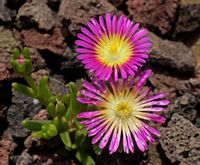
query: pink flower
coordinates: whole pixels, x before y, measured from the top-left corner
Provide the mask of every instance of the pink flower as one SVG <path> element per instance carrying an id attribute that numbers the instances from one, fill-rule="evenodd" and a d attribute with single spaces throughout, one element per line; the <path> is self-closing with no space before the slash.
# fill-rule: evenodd
<path id="1" fill-rule="evenodd" d="M 152 121 L 161 123 L 165 123 L 165 118 L 155 113 L 165 111 L 165 106 L 169 104 L 169 101 L 162 99 L 166 96 L 163 92 L 155 95 L 149 95 L 151 89 L 144 86 L 147 79 L 151 74 L 151 70 L 147 70 L 142 72 L 137 76 L 130 78 L 132 79 L 123 80 L 119 79 L 117 82 L 112 80 L 107 81 L 107 82 L 95 79 L 90 83 L 86 81 L 83 83 L 83 87 L 80 91 L 81 96 L 78 96 L 77 99 L 80 103 L 95 105 L 97 107 L 96 110 L 87 112 L 82 112 L 78 114 L 78 119 L 83 119 L 81 122 L 85 127 L 88 132 L 88 136 L 93 137 L 92 143 L 99 143 L 99 147 L 102 149 L 107 145 L 109 149 L 110 154 L 115 153 L 122 143 L 124 152 L 128 153 L 131 152 L 133 153 L 135 148 L 134 144 L 136 144 L 139 149 L 144 152 L 148 147 L 147 141 L 154 143 L 155 141 L 153 135 L 160 136 L 159 131 L 148 125 L 145 121 Z"/>
<path id="2" fill-rule="evenodd" d="M 78 40 L 74 43 L 79 47 L 75 50 L 78 54 L 77 59 L 81 61 L 85 66 L 86 69 L 88 69 L 95 74 L 96 77 L 101 80 L 108 80 L 113 73 L 114 77 L 114 80 L 117 81 L 120 73 L 122 78 L 125 79 L 130 75 L 134 75 L 137 70 L 138 72 L 138 67 L 141 67 L 143 63 L 145 63 L 148 56 L 147 54 L 152 44 L 149 41 L 148 33 L 146 29 L 139 29 L 139 23 L 134 24 L 131 20 L 121 15 L 118 20 L 115 15 L 113 16 L 107 13 L 105 17 L 100 16 L 98 21 L 93 18 L 87 22 L 87 27 L 81 27 L 81 33 L 77 33 Z"/>

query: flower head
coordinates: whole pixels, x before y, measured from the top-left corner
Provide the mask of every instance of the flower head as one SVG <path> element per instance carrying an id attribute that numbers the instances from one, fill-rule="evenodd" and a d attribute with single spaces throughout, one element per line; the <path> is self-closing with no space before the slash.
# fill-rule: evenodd
<path id="1" fill-rule="evenodd" d="M 99 21 L 93 18 L 87 22 L 87 27 L 81 27 L 81 33 L 77 34 L 78 40 L 74 43 L 79 47 L 75 50 L 78 54 L 77 59 L 81 61 L 85 66 L 85 68 L 93 72 L 98 79 L 108 80 L 113 72 L 116 82 L 118 78 L 120 73 L 122 78 L 125 79 L 130 75 L 134 75 L 134 74 L 142 64 L 146 62 L 145 58 L 148 58 L 147 52 L 148 52 L 151 45 L 147 36 L 147 30 L 143 29 L 139 29 L 139 24 L 137 23 L 135 24 L 130 20 L 123 16 L 120 16 L 118 20 L 116 16 L 111 16 L 110 14 L 106 14 L 106 17 L 99 16 Z"/>
<path id="2" fill-rule="evenodd" d="M 140 150 L 144 152 L 148 147 L 147 142 L 155 143 L 154 135 L 160 136 L 160 132 L 148 125 L 147 122 L 152 121 L 163 123 L 165 122 L 165 118 L 155 113 L 160 112 L 165 110 L 165 106 L 169 104 L 169 100 L 164 100 L 165 94 L 161 93 L 154 95 L 149 95 L 151 89 L 144 86 L 147 79 L 151 74 L 151 70 L 147 70 L 142 72 L 137 76 L 127 80 L 120 80 L 116 82 L 112 80 L 107 81 L 107 82 L 94 79 L 91 84 L 87 81 L 82 84 L 84 88 L 80 90 L 81 97 L 80 95 L 76 99 L 82 103 L 94 105 L 98 107 L 97 110 L 92 111 L 88 112 L 83 112 L 79 113 L 78 118 L 82 119 L 81 124 L 85 125 L 86 130 L 88 130 L 88 136 L 93 136 L 92 142 L 93 144 L 99 142 L 99 146 L 102 150 L 108 143 L 110 153 L 116 152 L 120 144 L 123 144 L 123 149 L 125 153 L 134 152 L 134 144 L 136 144 Z"/>

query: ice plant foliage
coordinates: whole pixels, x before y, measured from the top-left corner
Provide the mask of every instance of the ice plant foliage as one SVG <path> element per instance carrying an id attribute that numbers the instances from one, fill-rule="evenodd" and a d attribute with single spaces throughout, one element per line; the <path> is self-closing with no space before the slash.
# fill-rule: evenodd
<path id="1" fill-rule="evenodd" d="M 95 74 L 96 77 L 101 80 L 108 80 L 113 73 L 114 76 L 114 80 L 117 81 L 119 76 L 125 79 L 130 75 L 134 75 L 138 71 L 138 67 L 141 67 L 143 63 L 145 63 L 148 56 L 147 54 L 151 45 L 152 45 L 149 41 L 148 33 L 146 29 L 139 29 L 139 23 L 134 23 L 129 19 L 124 16 L 120 16 L 118 19 L 115 15 L 106 14 L 105 17 L 99 15 L 99 19 L 97 20 L 93 18 L 89 21 L 87 23 L 86 27 L 81 27 L 81 33 L 76 34 L 78 38 L 75 43 L 79 47 L 75 50 L 78 54 L 77 59 L 81 61 L 85 66 L 86 69 L 88 69 Z"/>
<path id="2" fill-rule="evenodd" d="M 86 130 L 88 131 L 88 136 L 93 136 L 92 142 L 93 144 L 99 142 L 99 146 L 102 150 L 107 144 L 109 146 L 109 150 L 110 154 L 116 152 L 120 145 L 123 145 L 123 149 L 125 153 L 133 152 L 136 145 L 143 152 L 148 149 L 148 141 L 152 143 L 156 142 L 153 135 L 160 136 L 160 132 L 148 124 L 150 120 L 151 121 L 162 123 L 165 123 L 165 118 L 157 114 L 158 113 L 165 110 L 165 106 L 169 104 L 169 100 L 164 100 L 165 94 L 161 93 L 154 95 L 150 95 L 151 90 L 149 87 L 145 87 L 144 85 L 146 81 L 151 74 L 151 70 L 147 70 L 140 73 L 136 76 L 125 80 L 118 80 L 117 82 L 111 79 L 106 82 L 101 80 L 93 79 L 91 83 L 85 81 L 83 84 L 83 89 L 79 90 L 81 95 L 77 98 L 81 103 L 94 105 L 98 107 L 98 109 L 93 111 L 79 113 L 78 118 L 82 119 L 81 124 L 85 125 Z"/>

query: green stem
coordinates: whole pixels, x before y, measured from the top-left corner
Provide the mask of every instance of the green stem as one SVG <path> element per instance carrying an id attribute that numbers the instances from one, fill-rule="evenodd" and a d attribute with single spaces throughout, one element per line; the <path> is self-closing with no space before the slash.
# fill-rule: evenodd
<path id="1" fill-rule="evenodd" d="M 35 82 L 31 76 L 32 75 L 27 74 L 23 74 L 24 79 L 25 79 L 28 84 L 34 91 L 37 96 L 38 90 L 38 88 Z"/>

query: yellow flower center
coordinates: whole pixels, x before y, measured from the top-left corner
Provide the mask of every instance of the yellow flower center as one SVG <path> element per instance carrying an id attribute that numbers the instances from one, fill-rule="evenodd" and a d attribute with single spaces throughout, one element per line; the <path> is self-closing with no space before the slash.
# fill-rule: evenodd
<path id="1" fill-rule="evenodd" d="M 132 47 L 129 41 L 125 39 L 124 40 L 121 36 L 114 34 L 113 35 L 108 37 L 107 35 L 106 35 L 101 38 L 100 39 L 96 46 L 96 51 L 97 59 L 98 59 L 103 63 L 111 67 L 118 65 L 125 64 L 123 63 L 127 62 L 132 55 L 133 54 L 132 49 Z"/>
<path id="2" fill-rule="evenodd" d="M 132 111 L 132 109 L 130 105 L 126 102 L 121 102 L 117 104 L 116 107 L 116 111 L 119 116 L 119 117 L 124 118 L 129 117 L 127 116 L 131 115 Z"/>

